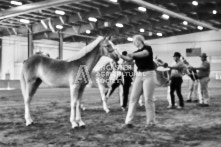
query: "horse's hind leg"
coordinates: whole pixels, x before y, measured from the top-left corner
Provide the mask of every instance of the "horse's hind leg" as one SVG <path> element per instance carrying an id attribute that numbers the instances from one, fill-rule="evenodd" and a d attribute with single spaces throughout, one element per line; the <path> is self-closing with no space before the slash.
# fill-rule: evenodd
<path id="1" fill-rule="evenodd" d="M 72 129 L 76 129 L 74 128 L 78 127 L 78 123 L 76 119 L 76 112 L 77 114 L 76 110 L 77 104 L 80 105 L 80 103 L 78 103 L 79 92 L 80 86 L 79 84 L 74 84 L 70 86 L 71 103 L 71 112 L 70 121 L 72 125 Z"/>
<path id="2" fill-rule="evenodd" d="M 31 119 L 30 108 L 30 103 L 34 94 L 41 83 L 42 81 L 40 79 L 36 79 L 36 80 L 29 81 L 26 86 L 24 98 L 25 111 L 25 115 L 26 125 L 27 126 L 31 125 L 33 122 L 32 117 Z"/>

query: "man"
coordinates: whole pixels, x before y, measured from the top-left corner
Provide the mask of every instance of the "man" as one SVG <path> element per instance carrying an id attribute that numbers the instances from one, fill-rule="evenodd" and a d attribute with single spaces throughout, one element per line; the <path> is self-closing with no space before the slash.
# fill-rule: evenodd
<path id="1" fill-rule="evenodd" d="M 183 97 L 181 93 L 181 87 L 183 80 L 182 81 L 183 72 L 185 68 L 185 67 L 184 63 L 180 60 L 181 54 L 179 52 L 175 52 L 173 58 L 174 56 L 174 60 L 175 62 L 170 66 L 169 67 L 166 63 L 164 66 L 165 67 L 167 67 L 171 69 L 171 75 L 170 92 L 171 102 L 171 106 L 168 106 L 169 109 L 174 109 L 176 108 L 175 103 L 175 97 L 174 93 L 176 90 L 177 95 L 179 99 L 179 106 L 176 107 L 179 109 L 185 108 L 184 107 L 184 102 Z"/>
<path id="2" fill-rule="evenodd" d="M 207 60 L 207 56 L 206 53 L 202 53 L 200 57 L 201 57 L 201 61 L 202 61 L 201 65 L 198 67 L 192 67 L 190 68 L 198 70 L 197 75 L 199 79 L 199 83 L 201 95 L 199 95 L 199 106 L 208 107 L 209 105 L 210 98 L 209 95 L 208 88 L 208 84 L 210 80 L 209 76 L 210 74 L 210 64 Z"/>

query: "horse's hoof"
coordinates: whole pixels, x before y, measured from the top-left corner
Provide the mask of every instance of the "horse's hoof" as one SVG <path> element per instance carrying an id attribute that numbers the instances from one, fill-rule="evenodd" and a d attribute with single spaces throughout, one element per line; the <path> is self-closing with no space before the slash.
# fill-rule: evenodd
<path id="1" fill-rule="evenodd" d="M 109 109 L 104 111 L 107 113 L 110 113 L 110 110 Z"/>
<path id="2" fill-rule="evenodd" d="M 26 124 L 26 127 L 30 127 L 35 125 L 35 123 L 33 122 Z"/>
<path id="3" fill-rule="evenodd" d="M 76 126 L 71 128 L 72 130 L 76 130 L 80 127 Z"/>
<path id="4" fill-rule="evenodd" d="M 86 128 L 86 125 L 81 125 L 83 126 L 79 126 L 79 128 L 84 129 Z"/>

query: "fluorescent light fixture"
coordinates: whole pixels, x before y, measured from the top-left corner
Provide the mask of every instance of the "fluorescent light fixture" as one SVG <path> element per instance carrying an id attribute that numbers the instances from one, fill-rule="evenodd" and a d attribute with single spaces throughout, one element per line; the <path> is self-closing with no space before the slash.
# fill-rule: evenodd
<path id="1" fill-rule="evenodd" d="M 108 22 L 104 22 L 104 27 L 108 27 L 109 25 L 109 23 Z"/>
<path id="2" fill-rule="evenodd" d="M 161 16 L 165 19 L 169 19 L 169 15 L 164 14 Z"/>
<path id="3" fill-rule="evenodd" d="M 60 10 L 55 10 L 55 13 L 59 15 L 65 15 L 65 12 Z"/>
<path id="4" fill-rule="evenodd" d="M 192 1 L 192 5 L 197 6 L 198 4 L 198 2 L 196 1 Z"/>
<path id="5" fill-rule="evenodd" d="M 213 10 L 212 12 L 213 14 L 217 14 L 217 10 Z"/>
<path id="6" fill-rule="evenodd" d="M 116 23 L 116 26 L 122 28 L 123 26 L 124 25 L 120 23 Z"/>
<path id="7" fill-rule="evenodd" d="M 112 2 L 117 3 L 119 1 L 117 0 L 109 0 Z"/>
<path id="8" fill-rule="evenodd" d="M 157 33 L 157 36 L 163 36 L 163 34 L 161 33 Z"/>
<path id="9" fill-rule="evenodd" d="M 140 32 L 144 32 L 146 31 L 142 28 L 140 28 Z"/>
<path id="10" fill-rule="evenodd" d="M 196 27 L 200 30 L 203 30 L 203 27 L 202 26 L 198 26 Z"/>
<path id="11" fill-rule="evenodd" d="M 86 33 L 89 34 L 92 32 L 90 30 L 86 30 Z"/>
<path id="12" fill-rule="evenodd" d="M 93 17 L 89 17 L 88 20 L 92 22 L 97 22 L 97 19 Z"/>
<path id="13" fill-rule="evenodd" d="M 63 27 L 62 25 L 56 25 L 56 28 L 60 30 L 64 28 Z"/>
<path id="14" fill-rule="evenodd" d="M 25 19 L 20 19 L 19 21 L 22 23 L 29 24 L 31 22 L 29 20 Z"/>
<path id="15" fill-rule="evenodd" d="M 129 37 L 126 39 L 129 41 L 133 41 L 133 38 Z"/>
<path id="16" fill-rule="evenodd" d="M 154 34 L 151 32 L 149 32 L 148 35 L 151 36 Z"/>
<path id="17" fill-rule="evenodd" d="M 183 21 L 184 26 L 185 25 L 188 25 L 188 22 L 187 21 Z"/>
<path id="18" fill-rule="evenodd" d="M 138 7 L 138 9 L 139 11 L 146 12 L 146 8 L 142 7 Z"/>
<path id="19" fill-rule="evenodd" d="M 18 5 L 18 6 L 22 5 L 22 2 L 14 1 L 9 2 L 14 5 Z"/>

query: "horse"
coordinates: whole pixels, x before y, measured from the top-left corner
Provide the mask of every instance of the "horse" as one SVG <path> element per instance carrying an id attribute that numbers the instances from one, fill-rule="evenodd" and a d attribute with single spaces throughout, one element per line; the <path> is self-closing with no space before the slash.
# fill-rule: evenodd
<path id="1" fill-rule="evenodd" d="M 52 87 L 70 87 L 70 96 L 71 102 L 70 106 L 71 108 L 70 121 L 73 129 L 80 127 L 85 127 L 85 123 L 83 121 L 81 117 L 81 110 L 80 108 L 82 96 L 85 88 L 89 81 L 89 77 L 92 71 L 92 70 L 101 57 L 102 56 L 108 56 L 112 58 L 118 57 L 114 50 L 110 44 L 110 41 L 108 37 L 99 36 L 90 44 L 85 47 L 78 55 L 73 58 L 66 61 L 58 60 L 50 58 L 45 56 L 39 55 L 34 55 L 26 60 L 23 65 L 22 70 L 20 81 L 22 93 L 24 100 L 25 112 L 25 116 L 26 126 L 29 126 L 33 124 L 33 120 L 30 113 L 30 103 L 36 91 L 41 83 L 43 82 Z"/>
<path id="2" fill-rule="evenodd" d="M 96 74 L 96 78 L 95 79 L 98 86 L 102 101 L 103 106 L 103 110 L 107 113 L 111 112 L 110 111 L 107 104 L 107 99 L 110 95 L 108 96 L 106 93 L 106 88 L 109 88 L 112 83 L 116 79 L 120 76 L 120 72 L 117 71 L 117 60 L 119 59 L 116 59 L 112 61 L 107 63 L 100 68 L 95 74 Z"/>

